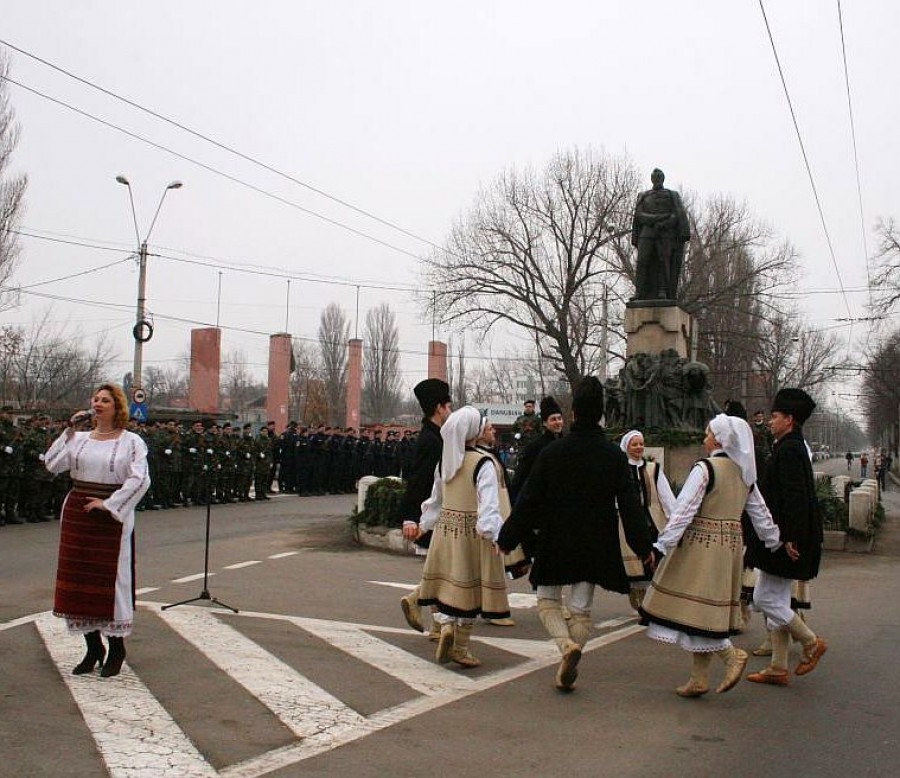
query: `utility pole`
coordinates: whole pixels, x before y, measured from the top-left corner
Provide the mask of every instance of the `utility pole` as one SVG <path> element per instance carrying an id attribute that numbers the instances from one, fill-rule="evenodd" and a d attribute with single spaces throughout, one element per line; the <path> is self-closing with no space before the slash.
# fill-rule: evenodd
<path id="1" fill-rule="evenodd" d="M 115 180 L 128 189 L 136 238 L 139 246 L 139 275 L 137 301 L 136 322 L 132 332 L 135 343 L 132 383 L 132 392 L 142 389 L 142 359 L 143 343 L 151 339 L 153 332 L 153 326 L 146 318 L 146 270 L 148 254 L 148 241 L 161 209 L 162 205 L 169 190 L 182 188 L 182 181 L 173 181 L 166 186 L 161 196 L 149 228 L 144 239 L 140 238 L 132 189 L 129 181 L 124 175 L 118 175 Z M 140 396 L 144 396 L 142 390 Z"/>
<path id="2" fill-rule="evenodd" d="M 135 340 L 133 370 L 133 389 L 142 389 L 142 369 L 143 343 L 152 333 L 152 329 L 147 333 L 147 323 L 145 317 L 146 289 L 146 270 L 148 250 L 146 239 L 140 244 L 139 255 L 139 272 L 136 319 L 133 335 Z"/>

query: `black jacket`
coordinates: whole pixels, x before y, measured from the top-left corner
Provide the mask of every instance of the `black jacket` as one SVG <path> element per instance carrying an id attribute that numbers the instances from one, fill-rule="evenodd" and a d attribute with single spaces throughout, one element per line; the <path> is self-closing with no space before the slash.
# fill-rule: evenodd
<path id="1" fill-rule="evenodd" d="M 543 434 L 523 448 L 517 458 L 514 476 L 510 488 L 510 497 L 512 504 L 516 502 L 539 454 L 551 443 L 560 437 L 545 428 Z"/>
<path id="2" fill-rule="evenodd" d="M 780 531 L 780 538 L 783 543 L 794 542 L 800 556 L 796 562 L 790 560 L 783 548 L 773 553 L 766 549 L 755 533 L 749 533 L 747 551 L 748 564 L 771 574 L 791 579 L 808 580 L 816 577 L 820 565 L 823 531 L 815 490 L 815 483 L 809 455 L 801 432 L 794 430 L 775 443 L 763 477 L 759 485 L 766 503 Z"/>
<path id="3" fill-rule="evenodd" d="M 644 513 L 623 452 L 606 440 L 602 428 L 581 426 L 576 422 L 569 435 L 549 444 L 538 456 L 510 517 L 501 530 L 499 546 L 506 551 L 513 549 L 529 532 L 536 530 L 538 535 L 530 580 L 534 586 L 592 582 L 612 591 L 628 593 L 629 587 L 620 551 L 618 525 L 620 513 L 629 545 L 642 559 L 651 552 L 651 541 Z"/>
<path id="4" fill-rule="evenodd" d="M 431 494 L 433 488 L 435 468 L 441 459 L 443 442 L 439 427 L 430 420 L 425 420 L 419 434 L 413 454 L 409 475 L 406 481 L 406 489 L 399 511 L 401 520 L 419 522 L 421 515 L 421 505 Z"/>

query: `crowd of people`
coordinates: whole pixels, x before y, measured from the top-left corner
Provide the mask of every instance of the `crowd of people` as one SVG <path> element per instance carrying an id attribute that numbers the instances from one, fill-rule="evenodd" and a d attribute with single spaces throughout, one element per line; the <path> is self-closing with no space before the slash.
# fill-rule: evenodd
<path id="1" fill-rule="evenodd" d="M 746 677 L 753 683 L 780 686 L 789 685 L 788 650 L 792 638 L 801 645 L 801 656 L 793 674 L 802 677 L 816 668 L 829 647 L 797 609 L 809 606 L 809 582 L 818 575 L 823 537 L 809 450 L 801 430 L 816 404 L 801 389 L 787 388 L 778 392 L 768 417 L 759 410 L 751 423 L 739 402 L 709 420 L 704 441 L 705 456 L 695 464 L 676 498 L 660 466 L 645 459 L 642 431 L 630 430 L 614 445 L 603 430 L 604 394 L 602 383 L 587 376 L 573 392 L 572 426 L 563 436 L 561 411 L 553 398 L 543 398 L 538 433 L 520 453 L 521 468 L 510 485 L 499 460 L 490 453 L 493 431 L 490 422 L 472 406 L 452 411 L 448 385 L 432 380 L 415 388 L 424 413 L 423 432 L 412 466 L 415 486 L 404 505 L 404 536 L 428 548 L 421 582 L 399 602 L 409 627 L 424 633 L 423 608 L 431 609 L 435 660 L 467 668 L 481 665 L 469 643 L 477 618 L 512 625 L 506 589 L 507 578 L 527 573 L 536 592 L 538 616 L 561 654 L 554 685 L 562 691 L 573 691 L 580 660 L 591 631 L 591 613 L 596 587 L 628 595 L 651 639 L 683 649 L 692 657 L 690 678 L 675 690 L 680 697 L 695 698 L 709 693 L 711 660 L 719 657 L 724 668 L 716 692 L 729 692 L 742 678 L 751 654 L 731 643 L 746 627 L 750 611 L 762 612 L 769 638 L 754 654 L 770 656 L 769 666 Z M 514 569 L 506 561 L 518 557 Z"/>
<path id="2" fill-rule="evenodd" d="M 275 489 L 284 494 L 311 495 L 353 493 L 361 476 L 402 476 L 408 474 L 417 434 L 412 432 L 353 430 L 327 427 L 305 428 L 292 421 L 281 435 L 276 435 L 273 421 L 255 432 L 251 424 L 233 427 L 230 422 L 198 421 L 187 425 L 172 419 L 146 424 L 129 421 L 127 427 L 145 442 L 151 485 L 135 510 L 158 510 L 212 503 L 229 503 L 268 499 Z M 54 420 L 43 413 L 15 426 L 9 408 L 0 411 L 0 525 L 48 521 L 59 516 L 62 503 L 71 486 L 68 473 L 50 474 L 43 457 L 51 443 L 69 424 L 69 420 Z"/>
<path id="3" fill-rule="evenodd" d="M 4 517 L 44 521 L 51 504 L 62 518 L 54 609 L 72 631 L 84 635 L 86 654 L 73 673 L 119 674 L 134 617 L 134 518 L 141 506 L 246 500 L 255 481 L 256 499 L 264 499 L 274 477 L 285 493 L 340 491 L 364 474 L 403 476 L 408 483 L 401 509 L 404 535 L 426 550 L 421 583 L 400 601 L 403 614 L 410 627 L 424 633 L 423 609 L 430 608 L 436 661 L 468 668 L 480 665 L 469 644 L 478 617 L 512 627 L 506 581 L 527 575 L 537 594 L 537 614 L 561 654 L 554 684 L 562 691 L 573 691 L 581 658 L 590 636 L 595 588 L 627 595 L 651 639 L 683 649 L 692 656 L 691 677 L 674 691 L 687 699 L 709 693 L 712 657 L 721 659 L 724 672 L 715 692 L 727 692 L 741 680 L 750 655 L 730 640 L 745 629 L 750 611 L 762 612 L 769 638 L 753 655 L 772 657 L 767 667 L 746 677 L 750 682 L 778 686 L 789 685 L 788 650 L 792 639 L 802 646 L 795 676 L 812 673 L 829 647 L 801 614 L 810 607 L 809 582 L 818 576 L 823 538 L 809 451 L 802 430 L 816 403 L 801 389 L 784 388 L 775 396 L 768 420 L 760 410 L 751 424 L 741 403 L 731 403 L 708 423 L 703 443 L 706 456 L 696 462 L 676 498 L 660 465 L 645 458 L 643 432 L 631 429 L 614 444 L 603 430 L 604 388 L 596 378 L 585 377 L 572 394 L 572 424 L 566 432 L 562 409 L 551 396 L 541 400 L 541 414 L 527 413 L 528 434 L 513 481 L 496 454 L 496 432 L 484 413 L 468 405 L 453 412 L 448 384 L 431 378 L 414 387 L 424 415 L 419 435 L 358 437 L 350 431 L 305 430 L 292 423 L 280 437 L 267 426 L 256 432 L 197 422 L 186 432 L 174 421 L 148 427 L 131 423 L 123 389 L 106 383 L 94 393 L 90 408 L 61 423 L 41 416 L 15 429 L 7 414 L 0 415 L 0 453 L 43 470 L 43 493 L 59 498 L 35 509 L 29 493 L 21 490 Z"/>

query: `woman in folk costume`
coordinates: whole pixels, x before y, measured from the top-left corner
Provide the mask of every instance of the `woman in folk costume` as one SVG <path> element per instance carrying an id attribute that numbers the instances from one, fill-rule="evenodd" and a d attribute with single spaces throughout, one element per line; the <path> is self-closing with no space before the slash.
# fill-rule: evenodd
<path id="1" fill-rule="evenodd" d="M 482 467 L 493 465 L 497 473 L 499 495 L 499 510 L 504 523 L 511 513 L 511 505 L 509 477 L 505 467 L 494 452 L 495 438 L 495 431 L 493 426 L 490 422 L 486 422 L 478 439 L 475 444 L 476 450 L 482 452 L 485 456 L 476 467 L 476 477 L 478 470 Z M 505 572 L 508 578 L 517 579 L 527 575 L 530 569 L 530 561 L 521 545 L 508 554 L 503 554 L 503 563 Z M 504 619 L 485 618 L 487 623 L 497 626 L 515 626 L 515 621 L 509 617 Z"/>
<path id="2" fill-rule="evenodd" d="M 476 667 L 481 663 L 468 649 L 474 621 L 479 615 L 489 619 L 502 619 L 510 617 L 503 562 L 495 543 L 502 524 L 499 482 L 496 467 L 478 466 L 489 457 L 474 447 L 486 423 L 477 409 L 467 405 L 451 414 L 441 429 L 443 449 L 431 496 L 422 504 L 421 531 L 434 531 L 424 567 L 418 602 L 420 606 L 434 605 L 439 613 L 435 617 L 443 624 L 435 656 L 438 662 L 445 663 L 451 660 L 465 667 Z"/>
<path id="3" fill-rule="evenodd" d="M 757 487 L 752 431 L 743 419 L 720 414 L 711 420 L 703 443 L 709 456 L 694 465 L 681 491 L 668 523 L 653 547 L 663 555 L 639 613 L 649 623 L 647 634 L 652 639 L 677 645 L 693 655 L 693 669 L 689 681 L 675 690 L 682 697 L 698 697 L 709 692 L 709 671 L 712 655 L 718 656 L 725 663 L 725 676 L 716 691 L 720 693 L 730 690 L 740 679 L 748 658 L 747 653 L 733 646 L 729 638 L 741 628 L 740 593 L 742 574 L 742 543 L 741 514 L 745 510 L 763 546 L 773 552 L 781 546 L 779 532 Z"/>
<path id="4" fill-rule="evenodd" d="M 133 532 L 136 506 L 150 485 L 147 466 L 147 447 L 139 436 L 125 429 L 128 419 L 127 401 L 121 387 L 105 383 L 94 394 L 90 408 L 95 420 L 91 431 L 75 431 L 74 426 L 89 418 L 86 413 L 73 415 L 72 423 L 49 448 L 45 455 L 45 465 L 52 474 L 70 472 L 73 485 L 63 504 L 54 608 L 54 615 L 65 618 L 70 631 L 83 634 L 87 645 L 86 655 L 72 671 L 76 675 L 90 673 L 96 665 L 102 665 L 101 677 L 117 676 L 125 658 L 124 638 L 131 634 L 134 614 L 134 555 Z M 101 633 L 108 638 L 109 652 L 102 646 Z"/>
<path id="5" fill-rule="evenodd" d="M 677 500 L 658 462 L 646 462 L 643 458 L 645 444 L 643 434 L 637 430 L 632 430 L 624 434 L 620 441 L 620 448 L 627 456 L 631 478 L 636 487 L 652 539 L 656 540 L 659 534 L 663 530 Z M 630 587 L 629 600 L 634 610 L 639 610 L 651 578 L 639 556 L 628 545 L 622 525 L 620 520 L 619 527 L 619 538 L 622 557 Z"/>

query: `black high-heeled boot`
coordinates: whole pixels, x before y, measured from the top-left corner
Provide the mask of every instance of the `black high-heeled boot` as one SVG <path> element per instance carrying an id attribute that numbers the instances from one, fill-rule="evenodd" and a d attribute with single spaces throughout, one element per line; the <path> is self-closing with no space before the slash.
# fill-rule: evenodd
<path id="1" fill-rule="evenodd" d="M 99 630 L 83 634 L 87 645 L 87 652 L 82 660 L 72 671 L 73 674 L 78 675 L 90 673 L 94 668 L 95 665 L 102 665 L 106 651 L 103 645 Z"/>
<path id="2" fill-rule="evenodd" d="M 123 638 L 110 636 L 108 639 L 109 645 L 109 651 L 100 673 L 101 677 L 111 677 L 119 674 L 126 655 Z"/>

